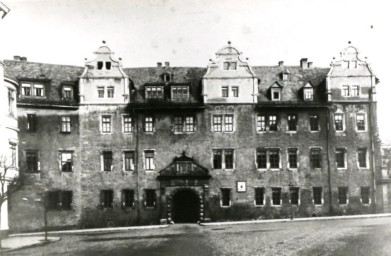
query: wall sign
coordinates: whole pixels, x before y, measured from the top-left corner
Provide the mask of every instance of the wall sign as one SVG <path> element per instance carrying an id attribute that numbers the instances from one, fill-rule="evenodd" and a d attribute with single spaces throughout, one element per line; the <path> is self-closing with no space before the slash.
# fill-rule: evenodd
<path id="1" fill-rule="evenodd" d="M 237 184 L 237 192 L 246 192 L 246 182 L 244 181 L 238 181 Z"/>

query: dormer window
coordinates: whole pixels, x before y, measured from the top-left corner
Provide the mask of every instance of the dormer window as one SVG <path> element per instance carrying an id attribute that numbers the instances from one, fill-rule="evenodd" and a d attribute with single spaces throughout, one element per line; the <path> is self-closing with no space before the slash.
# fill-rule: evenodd
<path id="1" fill-rule="evenodd" d="M 314 90 L 311 84 L 309 83 L 308 83 L 304 86 L 303 91 L 303 97 L 305 101 L 312 101 L 313 99 Z"/>
<path id="2" fill-rule="evenodd" d="M 167 73 L 166 73 L 162 75 L 162 78 L 164 82 L 171 82 L 171 75 Z"/>
<path id="3" fill-rule="evenodd" d="M 146 99 L 163 99 L 163 86 L 147 86 L 145 90 L 146 90 Z"/>
<path id="4" fill-rule="evenodd" d="M 171 89 L 171 99 L 174 101 L 187 101 L 189 98 L 189 87 L 187 86 L 172 86 Z"/>
<path id="5" fill-rule="evenodd" d="M 111 69 L 111 62 L 106 62 L 105 65 L 106 65 L 106 69 L 109 70 Z"/>
<path id="6" fill-rule="evenodd" d="M 287 81 L 290 80 L 290 72 L 287 68 L 285 71 L 281 73 L 281 78 L 283 81 Z"/>
<path id="7" fill-rule="evenodd" d="M 274 101 L 280 101 L 281 99 L 281 94 L 282 86 L 277 82 L 275 82 L 271 87 L 270 91 L 271 93 L 271 100 Z"/>
<path id="8" fill-rule="evenodd" d="M 223 65 L 223 69 L 226 70 L 236 70 L 237 68 L 237 63 L 235 62 L 224 62 Z"/>
<path id="9" fill-rule="evenodd" d="M 62 89 L 62 99 L 65 100 L 69 100 L 73 99 L 73 90 L 72 86 L 63 86 Z"/>
<path id="10" fill-rule="evenodd" d="M 98 70 L 102 70 L 103 68 L 103 62 L 102 61 L 98 61 L 97 64 L 97 68 Z"/>

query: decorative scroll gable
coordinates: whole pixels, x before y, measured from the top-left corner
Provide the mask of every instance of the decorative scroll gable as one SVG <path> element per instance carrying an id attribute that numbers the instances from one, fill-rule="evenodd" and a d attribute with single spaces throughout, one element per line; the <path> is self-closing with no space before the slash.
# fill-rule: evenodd
<path id="1" fill-rule="evenodd" d="M 160 171 L 159 179 L 166 179 L 185 178 L 208 179 L 211 177 L 208 170 L 204 167 L 197 163 L 194 159 L 187 156 L 183 153 L 182 157 L 175 157 L 172 163 L 168 166 Z"/>

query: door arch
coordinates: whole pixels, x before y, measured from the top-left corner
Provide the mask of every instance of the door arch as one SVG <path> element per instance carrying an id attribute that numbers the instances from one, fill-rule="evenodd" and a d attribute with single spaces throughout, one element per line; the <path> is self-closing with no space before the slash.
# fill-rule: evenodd
<path id="1" fill-rule="evenodd" d="M 197 223 L 200 219 L 200 200 L 198 195 L 195 191 L 188 189 L 183 189 L 185 190 L 180 190 L 176 192 L 172 198 L 172 218 L 175 223 Z"/>

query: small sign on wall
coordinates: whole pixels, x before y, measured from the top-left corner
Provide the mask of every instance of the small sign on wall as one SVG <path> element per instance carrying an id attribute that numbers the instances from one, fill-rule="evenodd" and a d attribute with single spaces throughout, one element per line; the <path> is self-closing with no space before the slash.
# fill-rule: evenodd
<path id="1" fill-rule="evenodd" d="M 244 181 L 238 181 L 237 184 L 237 192 L 246 192 L 246 182 Z"/>

